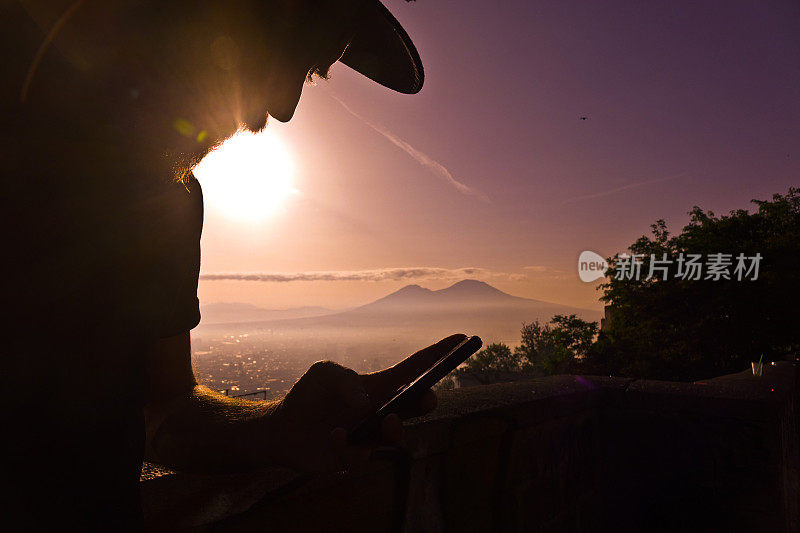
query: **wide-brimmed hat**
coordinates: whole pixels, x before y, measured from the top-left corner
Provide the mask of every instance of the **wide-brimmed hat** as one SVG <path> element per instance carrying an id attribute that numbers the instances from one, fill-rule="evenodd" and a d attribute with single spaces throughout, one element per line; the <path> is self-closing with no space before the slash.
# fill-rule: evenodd
<path id="1" fill-rule="evenodd" d="M 413 42 L 397 20 L 379 0 L 366 0 L 359 24 L 351 41 L 340 60 L 344 64 L 380 84 L 401 93 L 414 94 L 421 90 L 424 80 L 423 65 Z"/>

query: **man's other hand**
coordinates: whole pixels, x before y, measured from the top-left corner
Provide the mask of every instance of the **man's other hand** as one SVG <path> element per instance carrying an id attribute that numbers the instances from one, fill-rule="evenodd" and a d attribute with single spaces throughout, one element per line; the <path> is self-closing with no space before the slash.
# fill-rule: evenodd
<path id="1" fill-rule="evenodd" d="M 353 446 L 347 444 L 347 432 L 391 398 L 399 388 L 411 382 L 467 337 L 457 333 L 419 351 L 393 366 L 378 372 L 362 375 L 331 361 L 314 363 L 292 388 L 272 413 L 270 426 L 276 448 L 274 460 L 302 471 L 329 471 L 342 470 L 365 462 L 376 445 L 399 445 L 403 438 L 402 419 L 423 415 L 433 410 L 437 402 L 435 394 L 430 389 L 421 397 L 417 405 L 408 411 L 387 416 L 381 423 L 381 434 L 363 445 Z"/>

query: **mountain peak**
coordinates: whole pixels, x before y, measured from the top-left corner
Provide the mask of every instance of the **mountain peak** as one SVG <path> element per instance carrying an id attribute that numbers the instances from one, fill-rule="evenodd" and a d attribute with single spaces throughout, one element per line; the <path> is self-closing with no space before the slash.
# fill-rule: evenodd
<path id="1" fill-rule="evenodd" d="M 483 288 L 488 287 L 494 289 L 492 286 L 482 281 L 474 279 L 466 279 L 459 281 L 450 286 L 450 288 L 457 287 L 481 287 Z"/>
<path id="2" fill-rule="evenodd" d="M 409 305 L 416 302 L 430 298 L 435 292 L 415 284 L 409 284 L 386 296 L 368 305 Z"/>
<path id="3" fill-rule="evenodd" d="M 453 284 L 451 286 L 436 292 L 443 293 L 459 294 L 486 295 L 506 295 L 502 291 L 484 282 L 473 279 L 465 279 Z"/>
<path id="4" fill-rule="evenodd" d="M 430 290 L 422 287 L 417 284 L 409 284 L 396 291 L 395 290 L 395 294 L 399 293 L 422 292 L 430 292 Z"/>

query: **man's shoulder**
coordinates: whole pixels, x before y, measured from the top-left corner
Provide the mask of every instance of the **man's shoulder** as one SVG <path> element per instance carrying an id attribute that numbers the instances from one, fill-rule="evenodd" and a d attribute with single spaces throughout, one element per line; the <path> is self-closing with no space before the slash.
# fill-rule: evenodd
<path id="1" fill-rule="evenodd" d="M 180 180 L 172 180 L 150 185 L 146 190 L 145 209 L 140 209 L 136 202 L 128 207 L 133 209 L 133 217 L 140 230 L 163 236 L 198 233 L 202 230 L 203 216 L 203 197 L 201 184 L 191 174 Z"/>

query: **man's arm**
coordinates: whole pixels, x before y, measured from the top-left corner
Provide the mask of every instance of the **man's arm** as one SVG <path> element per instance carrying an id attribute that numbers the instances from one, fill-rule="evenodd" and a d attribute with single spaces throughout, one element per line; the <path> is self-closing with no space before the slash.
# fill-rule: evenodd
<path id="1" fill-rule="evenodd" d="M 269 416 L 278 402 L 248 402 L 229 397 L 198 385 L 191 367 L 190 335 L 188 331 L 182 334 L 157 341 L 147 355 L 148 390 L 145 411 L 147 434 L 146 459 L 182 470 L 205 471 L 228 471 L 267 465 L 271 456 L 262 441 L 266 440 Z M 254 444 L 261 441 L 258 455 L 254 453 Z"/>
<path id="2" fill-rule="evenodd" d="M 362 375 L 332 362 L 315 362 L 282 400 L 253 402 L 232 398 L 198 385 L 191 369 L 190 335 L 186 333 L 157 341 L 148 355 L 149 392 L 145 412 L 147 427 L 147 459 L 179 470 L 226 472 L 246 470 L 272 465 L 286 466 L 305 471 L 340 469 L 365 460 L 376 441 L 359 447 L 346 445 L 346 430 L 365 417 L 384 402 L 401 386 L 409 382 L 466 337 L 462 335 L 454 335 L 418 352 L 385 371 Z M 382 422 L 382 441 L 396 444 L 402 440 L 402 427 L 398 416 L 391 415 Z M 417 410 L 403 416 L 416 416 L 432 410 L 437 402 L 430 391 L 421 400 Z"/>

